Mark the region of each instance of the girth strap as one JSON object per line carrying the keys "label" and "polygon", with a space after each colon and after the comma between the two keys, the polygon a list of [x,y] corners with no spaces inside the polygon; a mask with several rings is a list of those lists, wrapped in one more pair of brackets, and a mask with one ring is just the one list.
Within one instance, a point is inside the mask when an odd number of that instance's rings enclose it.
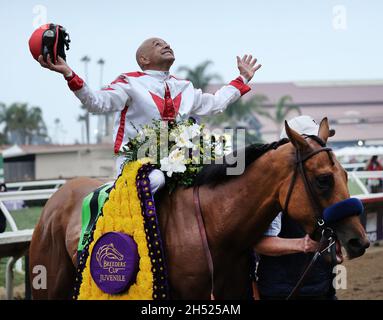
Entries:
{"label": "girth strap", "polygon": [[195,208],[195,214],[198,224],[199,231],[201,236],[204,251],[208,265],[209,270],[211,278],[211,300],[215,300],[214,295],[214,268],[213,261],[210,250],[207,238],[204,221],[203,220],[201,208],[200,204],[199,191],[199,186],[195,186],[193,190],[193,197]]}

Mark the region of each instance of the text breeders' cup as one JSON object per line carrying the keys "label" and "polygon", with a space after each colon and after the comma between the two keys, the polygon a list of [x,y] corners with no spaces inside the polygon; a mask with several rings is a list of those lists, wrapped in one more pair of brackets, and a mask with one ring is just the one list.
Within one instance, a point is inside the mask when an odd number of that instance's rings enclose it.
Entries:
{"label": "text breeders' cup", "polygon": [[123,233],[115,232],[110,232],[103,235],[96,243],[92,251],[90,265],[92,278],[101,290],[109,294],[115,294],[120,293],[128,289],[133,282],[135,281],[138,270],[139,257],[136,242],[129,236]]}

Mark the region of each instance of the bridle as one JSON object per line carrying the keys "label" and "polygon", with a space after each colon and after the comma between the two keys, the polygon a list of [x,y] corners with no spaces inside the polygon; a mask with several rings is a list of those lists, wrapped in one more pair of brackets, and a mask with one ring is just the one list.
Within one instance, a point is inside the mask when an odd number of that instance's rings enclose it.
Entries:
{"label": "bridle", "polygon": [[314,211],[316,220],[316,227],[312,235],[314,237],[318,232],[320,235],[320,239],[318,247],[313,257],[306,267],[301,277],[287,298],[288,301],[296,296],[304,281],[308,273],[320,255],[331,248],[335,244],[336,236],[332,228],[326,225],[323,216],[323,209],[318,198],[317,194],[314,190],[312,185],[309,181],[304,163],[314,156],[322,152],[326,152],[333,167],[335,163],[331,153],[332,149],[326,146],[326,144],[322,139],[317,136],[311,135],[303,135],[306,139],[309,138],[317,142],[321,147],[307,154],[303,155],[299,148],[296,149],[295,158],[295,163],[294,172],[290,184],[284,206],[283,211],[284,214],[288,214],[288,207],[295,184],[297,180],[297,176],[300,175],[302,179],[303,183],[311,205]]}
{"label": "bridle", "polygon": [[325,142],[317,136],[309,135],[304,135],[305,138],[310,138],[317,142],[320,146],[322,147],[302,156],[300,149],[296,148],[295,159],[295,163],[294,172],[290,184],[284,206],[283,213],[288,214],[288,206],[290,202],[291,197],[297,178],[298,174],[300,174],[304,184],[305,189],[315,214],[316,220],[316,229],[314,232],[323,228],[325,224],[322,213],[323,209],[318,198],[316,193],[314,192],[313,187],[308,178],[305,166],[304,165],[305,162],[314,156],[322,152],[326,152],[329,158],[332,165],[336,164],[335,163],[331,154],[332,148],[326,147]]}

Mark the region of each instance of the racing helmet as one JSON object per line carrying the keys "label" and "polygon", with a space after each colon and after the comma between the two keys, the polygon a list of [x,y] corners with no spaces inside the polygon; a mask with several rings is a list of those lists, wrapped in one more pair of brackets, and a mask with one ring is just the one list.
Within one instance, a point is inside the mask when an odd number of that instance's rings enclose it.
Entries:
{"label": "racing helmet", "polygon": [[66,31],[65,28],[60,25],[50,23],[41,26],[33,32],[29,40],[29,46],[31,53],[36,61],[41,54],[45,62],[47,61],[47,55],[49,54],[54,65],[57,61],[58,56],[66,60],[65,48],[68,51],[70,40],[69,35]]}

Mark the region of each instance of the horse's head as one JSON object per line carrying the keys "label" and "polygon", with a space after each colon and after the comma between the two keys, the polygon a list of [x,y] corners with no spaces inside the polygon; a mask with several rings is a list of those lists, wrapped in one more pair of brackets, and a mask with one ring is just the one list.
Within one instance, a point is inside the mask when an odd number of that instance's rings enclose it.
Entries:
{"label": "horse's head", "polygon": [[[289,127],[289,123],[285,122],[286,133],[292,144],[288,147],[291,154],[290,162],[294,164],[294,171],[282,183],[279,195],[279,200],[282,207],[289,216],[301,224],[307,233],[314,239],[318,241],[321,235],[319,231],[326,225],[333,229],[350,259],[363,255],[369,244],[366,234],[358,216],[361,212],[363,207],[359,204],[357,199],[345,201],[350,198],[347,183],[347,173],[342,167],[330,149],[325,147],[330,134],[327,117],[320,122],[318,136],[307,136],[301,135]],[[335,210],[331,208],[338,208],[338,212],[348,210],[351,214],[339,214],[340,219],[331,219],[323,226],[319,226],[326,220],[324,216],[328,210],[332,215]]]}
{"label": "horse's head", "polygon": [[113,243],[111,243],[108,248],[107,255],[109,259],[111,259],[121,261],[123,260],[124,256],[115,248]]}
{"label": "horse's head", "polygon": [[102,267],[105,259],[107,258],[111,260],[115,260],[122,261],[125,257],[115,248],[113,243],[112,243],[101,246],[96,253],[96,258],[100,266],[101,267]]}

